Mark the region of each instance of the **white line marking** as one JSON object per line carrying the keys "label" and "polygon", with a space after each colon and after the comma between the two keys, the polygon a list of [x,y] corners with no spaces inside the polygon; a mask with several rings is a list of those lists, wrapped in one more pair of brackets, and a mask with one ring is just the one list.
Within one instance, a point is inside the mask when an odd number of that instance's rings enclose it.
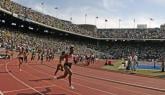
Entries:
{"label": "white line marking", "polygon": [[[142,93],[130,90],[117,87],[112,87],[114,88],[126,90],[133,93],[138,93],[146,95],[152,95],[147,93]],[[73,77],[74,78],[80,80],[82,80],[87,81],[85,79]],[[43,71],[37,71],[41,73]],[[49,72],[47,75],[49,74],[49,76],[50,76]],[[45,73],[44,71],[43,73]],[[81,77],[83,77],[82,75]],[[87,78],[89,78],[88,76]],[[34,68],[33,67],[33,69],[34,69]],[[96,80],[97,80],[97,79],[96,78]],[[91,83],[92,83],[92,82],[91,81]],[[81,85],[81,84],[80,83],[80,85]]]}
{"label": "white line marking", "polygon": [[[107,81],[119,84],[122,84],[135,87],[143,88],[157,91],[164,92],[165,92],[165,89],[157,88],[155,87],[145,86],[138,84],[131,83],[120,81],[118,81],[110,79],[103,78],[97,77],[93,75],[83,75],[76,73],[72,73],[80,76],[82,76],[95,79]],[[43,65],[46,66],[47,66],[51,68],[55,68],[48,65]],[[81,68],[83,68],[82,66]]]}
{"label": "white line marking", "polygon": [[[119,95],[117,94],[106,91],[95,88],[89,86],[83,85],[79,83],[74,82],[74,84],[76,84],[83,87],[95,90],[101,92],[112,95]],[[65,81],[66,81],[66,80],[65,79]]]}
{"label": "white line marking", "polygon": [[[84,85],[82,85],[78,83],[74,82],[73,84],[77,84],[77,85],[91,89],[101,92],[106,93],[112,95],[119,95],[117,94],[116,94],[102,90],[95,88]],[[36,71],[45,75],[47,75],[51,77],[53,77],[53,76],[49,74],[42,71],[40,71],[30,67],[32,69]],[[66,80],[63,81],[68,82]]]}
{"label": "white line marking", "polygon": [[[148,89],[162,92],[165,92],[165,89],[157,88],[155,87],[145,86],[138,84],[131,83],[120,81],[118,81],[110,79],[103,78],[97,77],[93,75],[83,75],[76,73],[72,73],[74,74],[86,77],[96,79],[107,81],[115,83],[127,85],[136,87]],[[53,67],[46,65],[47,66],[53,68]],[[82,66],[81,68],[83,68]]]}
{"label": "white line marking", "polygon": [[11,73],[9,72],[8,67],[8,62],[6,65],[6,70],[11,77],[12,77],[20,83],[29,88],[33,90],[41,95],[45,95],[44,94],[34,88],[22,81]]}
{"label": "white line marking", "polygon": [[154,87],[145,86],[138,84],[131,83],[120,81],[118,81],[110,79],[102,78],[91,75],[83,75],[75,73],[78,75],[91,78],[96,79],[103,80],[115,83],[127,85],[137,87],[148,89],[162,92],[165,92],[165,89],[158,88]]}
{"label": "white line marking", "polygon": [[[97,70],[97,69],[93,69],[93,68],[87,67],[87,69],[91,69],[91,70]],[[131,83],[129,83],[134,85],[129,85],[132,86],[135,85],[136,86],[136,84],[138,85],[136,82],[135,84]],[[102,80],[108,81],[105,78],[102,78]],[[76,67],[79,67],[83,69],[84,67],[81,67],[81,66],[76,66]],[[53,68],[54,68],[48,65],[45,65],[50,67]],[[150,86],[146,86],[147,89],[149,89],[149,88],[147,88],[147,87],[150,87]],[[80,74],[77,73],[74,73],[80,75],[81,76]],[[124,75],[129,75],[129,74],[124,74]],[[150,83],[155,83],[155,82],[150,82]],[[161,92],[165,92],[165,88],[164,91]],[[95,76],[92,75],[94,78]],[[120,82],[123,82],[123,81],[120,81]],[[128,82],[125,82],[125,83],[128,83]],[[144,87],[141,87],[141,88],[144,88]],[[161,89],[161,88],[158,88],[158,89]],[[123,73],[121,73],[122,75]],[[139,77],[141,77],[140,75]],[[96,78],[98,78],[97,76]],[[147,76],[146,78],[148,78]],[[125,84],[128,85],[128,84]],[[86,77],[87,77],[87,76]],[[100,79],[100,78],[99,79]],[[111,80],[111,79],[110,79]],[[116,82],[117,83],[117,82]],[[142,85],[143,86],[143,85]],[[154,88],[154,87],[153,87]],[[153,89],[154,90],[154,89]]]}
{"label": "white line marking", "polygon": [[[66,91],[77,94],[78,95],[82,95],[79,93],[75,92],[71,90],[68,90],[62,87],[55,85],[53,86],[55,86]],[[37,76],[28,72],[24,70],[25,73],[29,74],[38,78],[41,78]],[[45,81],[44,80],[44,82],[45,82]]]}
{"label": "white line marking", "polygon": [[[8,93],[17,92],[29,90],[31,90],[31,88],[27,88],[23,89],[13,90],[7,91],[3,91],[4,94]],[[44,86],[40,87],[42,86],[38,87],[34,87],[32,88],[38,89],[50,87],[54,87],[56,85],[51,85],[49,86]]]}
{"label": "white line marking", "polygon": [[[150,94],[145,93],[134,91],[130,90],[117,87],[112,87],[114,88],[121,89],[119,90],[124,90],[137,94],[138,93],[146,95],[152,95]],[[86,81],[86,80],[81,78],[82,79],[78,78],[73,77],[76,79]],[[91,82],[89,83],[93,83],[95,82]],[[87,81],[87,82],[88,82],[89,81]]]}

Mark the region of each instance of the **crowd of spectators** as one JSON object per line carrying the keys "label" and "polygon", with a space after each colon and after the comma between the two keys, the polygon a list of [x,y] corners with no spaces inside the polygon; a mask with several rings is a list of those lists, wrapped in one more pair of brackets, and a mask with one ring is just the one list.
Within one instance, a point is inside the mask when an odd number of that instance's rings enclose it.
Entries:
{"label": "crowd of spectators", "polygon": [[8,0],[1,0],[0,5],[0,7],[4,9],[13,13],[13,14],[17,14],[19,16],[23,17],[25,19],[31,20],[37,22],[53,27],[59,29],[64,30],[68,32],[71,32],[81,34],[86,36],[90,36],[95,37],[97,36],[97,33],[96,32],[87,30],[78,26],[79,25],[74,24],[69,21],[62,20],[51,16],[50,15],[46,15],[42,13],[36,11],[30,8],[25,7],[12,1]]}
{"label": "crowd of spectators", "polygon": [[165,45],[164,46],[163,42],[140,42],[136,41],[138,42],[111,42],[109,46],[109,47],[100,48],[102,52],[105,52],[109,54],[107,55],[111,55],[112,58],[117,59],[125,58],[127,57],[133,52],[137,55],[139,59],[143,60],[150,59],[158,59],[163,55],[164,57],[165,51],[165,47],[164,49]]}
{"label": "crowd of spectators", "polygon": [[159,59],[163,53],[164,55],[165,53],[165,46],[162,41],[158,42],[121,42],[115,41],[117,42],[112,42],[105,44],[101,44],[98,46],[97,46],[94,44],[86,43],[85,41],[77,40],[73,40],[61,37],[52,37],[49,35],[41,35],[33,33],[29,33],[24,31],[20,31],[15,29],[1,28],[0,29],[0,46],[6,47],[7,48],[11,48],[17,50],[18,47],[22,45],[25,45],[29,50],[30,51],[34,49],[34,50],[47,49],[51,48],[55,54],[57,54],[61,53],[61,51],[67,50],[70,45],[74,45],[75,49],[75,53],[78,55],[84,55],[93,53],[96,55],[106,55],[110,56],[115,59],[118,59],[127,57],[133,51],[135,52],[139,59]]}
{"label": "crowd of spectators", "polygon": [[16,14],[22,18],[27,19],[25,20],[30,20],[53,27],[57,29],[62,29],[60,30],[66,31],[71,33],[75,33],[83,35],[88,36],[99,38],[110,38],[115,39],[113,38],[122,39],[165,39],[165,32],[161,30],[163,29],[158,28],[154,28],[140,29],[96,29],[96,31],[84,28],[85,27],[79,27],[81,26],[72,23],[72,22],[59,19],[55,17],[48,15],[46,15],[40,12],[38,12],[30,8],[28,8],[12,1],[10,0],[1,0],[0,5],[0,7],[4,9],[13,13],[14,14]]}
{"label": "crowd of spectators", "polygon": [[158,28],[150,28],[146,29],[99,29],[98,32],[101,38],[113,38],[128,39],[165,39],[165,32],[162,31]]}
{"label": "crowd of spectators", "polygon": [[18,50],[20,46],[21,47],[27,47],[29,51],[35,50],[36,52],[36,53],[40,50],[45,50],[50,49],[52,50],[54,54],[59,54],[63,51],[69,50],[67,49],[72,45],[74,45],[75,49],[75,54],[80,55],[84,55],[94,53],[92,54],[99,55],[99,52],[89,47],[94,47],[96,46],[91,44],[83,41],[66,39],[62,37],[52,37],[49,35],[42,35],[33,33],[29,33],[27,32],[14,29],[4,28],[0,28],[0,46],[6,48],[14,50]]}
{"label": "crowd of spectators", "polygon": [[[117,42],[113,43],[108,47],[107,48],[107,44],[100,47],[98,47],[94,44],[85,43],[84,41],[76,41],[67,39],[59,38],[51,38],[47,35],[37,35],[32,33],[20,32],[20,30],[11,29],[7,28],[0,28],[0,46],[3,46],[8,47],[13,49],[17,49],[20,45],[21,44],[27,45],[28,49],[31,50],[36,49],[34,50],[51,48],[55,53],[59,53],[62,51],[67,49],[69,45],[74,45],[75,47],[76,53],[79,54],[84,55],[92,52],[96,55],[101,52],[103,52],[108,55],[110,55],[114,58],[116,59],[124,57],[127,57],[132,51],[136,52],[137,56],[141,59],[147,59],[160,58],[161,54],[165,54],[165,46],[160,42],[155,44],[151,43],[146,44],[145,42],[143,43],[124,43],[126,42],[119,43]],[[0,5],[0,7],[6,10],[30,20],[38,22],[55,28],[64,30],[68,32],[71,32],[80,34],[88,36],[103,38],[130,39],[165,39],[165,34],[164,30],[162,31],[163,30],[159,28],[139,29],[98,29],[97,32],[87,30],[79,26],[68,21],[62,20],[59,19],[33,10],[30,8],[25,7],[12,1],[8,0],[1,0]]]}

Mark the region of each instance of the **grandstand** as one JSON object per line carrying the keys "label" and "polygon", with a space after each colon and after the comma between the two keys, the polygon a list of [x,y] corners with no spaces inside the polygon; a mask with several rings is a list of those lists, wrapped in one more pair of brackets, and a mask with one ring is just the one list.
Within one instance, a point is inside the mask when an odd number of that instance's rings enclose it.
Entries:
{"label": "grandstand", "polygon": [[[160,63],[162,61],[162,71],[164,71],[165,66],[164,62],[165,52],[165,25],[161,25],[160,28],[146,28],[142,29],[134,28],[118,28],[110,29],[98,28],[94,25],[86,24],[75,24],[70,21],[67,21],[59,18],[44,14],[10,0],[0,0],[0,60],[0,73],[2,77],[0,80],[0,94],[4,93],[7,95],[66,95],[67,94],[61,94],[63,91],[69,95],[164,95],[165,89],[165,84],[164,80],[160,79],[154,79],[146,77],[138,76],[126,75],[136,71],[133,70],[129,73],[123,74],[123,72],[119,73],[113,72],[108,72],[97,66],[104,66],[104,61],[105,63],[109,62],[113,63],[113,59],[118,61],[119,60],[124,59],[125,62],[128,61],[130,56],[134,58],[136,54],[138,57],[138,61],[147,61],[155,60]],[[91,62],[90,66],[82,64],[75,63],[72,69],[76,72],[70,74],[70,76],[74,73],[73,81],[77,88],[76,90],[68,90],[65,85],[66,80],[55,81],[53,80],[58,79],[53,75],[55,67],[59,61],[55,57],[59,57],[62,51],[66,51],[66,55],[64,57],[69,59],[69,50],[74,47],[75,51],[73,57],[74,61],[77,61],[76,57],[78,57],[78,61],[81,63],[86,63]],[[39,55],[37,60],[33,60],[27,57],[28,61],[22,64],[23,71],[18,72],[18,63],[22,65],[19,58],[19,54],[15,55],[22,50],[26,48],[28,52],[26,58],[29,54],[32,56]],[[49,56],[53,57],[54,59],[48,61],[47,58]],[[14,90],[9,90],[10,86],[14,88]],[[9,83],[2,83],[7,80]],[[91,61],[93,55],[93,64]],[[94,60],[96,56],[98,60]],[[67,71],[65,67],[63,71]],[[133,64],[134,60],[133,61],[129,64]],[[43,59],[39,57],[45,57]],[[114,62],[118,64],[120,62]],[[4,90],[1,93],[1,89]],[[14,85],[11,86],[12,82]],[[12,53],[7,53],[10,51]],[[41,62],[44,60],[44,63]],[[61,55],[60,60],[61,62]],[[6,59],[9,58],[10,60]],[[51,94],[56,93],[58,94]]]}
{"label": "grandstand", "polygon": [[[95,54],[100,55],[110,55],[116,58],[126,57],[132,51],[136,51],[140,57],[141,58],[145,59],[146,58],[150,58],[152,59],[154,55],[158,59],[162,53],[163,55],[165,51],[163,47],[160,48],[160,46],[164,41],[165,35],[163,27],[163,25],[159,28],[136,29],[98,29],[94,26],[90,25],[80,25],[72,24],[71,22],[63,20],[47,15],[45,15],[30,8],[25,7],[12,1],[8,0],[2,0],[2,2],[0,2],[0,9],[1,15],[0,13],[1,31],[3,31],[7,30],[13,34],[13,30],[18,32],[21,31],[26,33],[20,35],[22,36],[20,39],[24,38],[25,35],[29,36],[29,39],[34,34],[34,38],[28,40],[31,42],[33,40],[36,42],[36,40],[43,40],[43,38],[48,38],[48,43],[46,42],[42,42],[33,43],[34,44],[38,44],[42,45],[39,47],[44,47],[43,44],[47,43],[48,48],[54,46],[54,50],[59,51],[66,48],[67,44],[66,43],[73,44],[77,45],[78,53],[78,55],[80,51],[83,52],[95,52]],[[64,42],[64,43],[60,43],[62,48],[57,48],[58,45],[59,47],[59,41]],[[144,48],[148,51],[143,52],[142,53],[142,48]],[[49,35],[51,36],[44,36],[44,34]],[[32,47],[34,46],[31,47],[36,48],[40,46]],[[37,37],[37,39],[33,39],[36,37]],[[86,48],[85,50],[82,48]],[[42,37],[39,36],[42,35]],[[80,46],[83,45],[83,47]],[[125,47],[122,46],[124,45]]]}
{"label": "grandstand", "polygon": [[[67,27],[74,26],[78,27],[78,26],[71,24],[72,23],[67,21],[56,19],[58,18],[52,18],[58,20],[54,22],[57,22],[59,25],[58,21],[59,21],[63,22],[60,24],[64,24],[62,28],[58,28],[58,24],[57,27],[52,27],[37,21],[33,20],[35,18],[30,18],[29,15],[24,16],[26,15],[21,11],[22,10],[26,8],[11,1],[9,1],[3,0],[0,4],[4,6],[1,6],[1,33],[2,31],[7,32],[7,30],[12,37],[10,37],[12,38],[7,40],[12,40],[13,42],[17,42],[17,43],[14,43],[15,46],[15,48],[18,43],[22,43],[23,42],[18,42],[15,39],[20,39],[21,41],[23,40],[26,42],[24,43],[32,44],[31,48],[35,48],[39,47],[42,48],[42,47],[46,48],[55,47],[55,49],[54,49],[56,52],[66,48],[70,45],[73,44],[77,47],[78,51],[77,53],[79,54],[80,53],[79,51],[87,53],[91,52],[91,50],[94,52],[96,52],[89,48],[91,47],[95,47],[96,44],[94,43],[96,39],[88,40],[91,39],[90,37],[82,35],[81,33],[75,33],[71,31],[63,30],[65,29],[63,28],[68,29]],[[12,5],[13,6],[16,6],[15,11],[10,9],[7,5],[5,4],[12,4],[9,6],[13,9]],[[45,42],[41,42],[40,40],[45,41],[45,38],[49,39]],[[44,37],[43,37],[44,34],[48,35]],[[37,12],[34,13],[36,13],[34,17],[37,15]],[[18,13],[16,12],[22,12],[23,13]],[[14,33],[18,33],[18,34],[12,34]],[[21,10],[19,11],[18,10],[19,8]],[[45,21],[49,21],[47,20],[42,20]],[[77,39],[75,42],[74,39]],[[26,14],[30,14],[32,13],[28,13]],[[19,38],[17,37],[22,36]],[[61,43],[57,43],[60,42],[61,40]],[[7,8],[6,9],[6,10],[3,9]],[[40,36],[41,34],[42,36],[42,37]],[[5,43],[5,42],[6,41],[2,42]],[[52,21],[51,18],[50,20]],[[78,28],[73,28],[76,29]],[[18,35],[20,36],[15,36]],[[29,39],[28,41],[26,40]],[[36,45],[35,47],[33,46]],[[41,46],[36,46],[39,45]],[[16,8],[18,7],[18,9]],[[9,9],[7,9],[8,7]],[[35,38],[36,36],[36,40]],[[59,45],[59,49],[58,47]],[[80,47],[81,45],[81,49]],[[84,49],[85,47],[85,51]],[[6,5],[6,8],[5,6]],[[66,25],[68,26],[65,26]],[[20,35],[19,33],[20,32]],[[22,33],[23,32],[25,33]],[[33,42],[35,43],[32,43]],[[43,46],[44,45],[46,46]]]}

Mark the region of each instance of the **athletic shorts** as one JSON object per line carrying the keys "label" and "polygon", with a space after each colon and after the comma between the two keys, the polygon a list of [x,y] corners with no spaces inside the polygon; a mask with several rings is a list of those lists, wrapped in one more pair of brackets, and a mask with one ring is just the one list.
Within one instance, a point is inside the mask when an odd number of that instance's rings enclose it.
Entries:
{"label": "athletic shorts", "polygon": [[19,57],[18,59],[23,61],[23,57]]}
{"label": "athletic shorts", "polygon": [[24,59],[27,59],[27,56],[24,56]]}
{"label": "athletic shorts", "polygon": [[42,62],[44,58],[42,56],[41,58]]}
{"label": "athletic shorts", "polygon": [[67,66],[70,68],[71,68],[72,64],[73,63],[66,63],[65,62],[64,67]]}

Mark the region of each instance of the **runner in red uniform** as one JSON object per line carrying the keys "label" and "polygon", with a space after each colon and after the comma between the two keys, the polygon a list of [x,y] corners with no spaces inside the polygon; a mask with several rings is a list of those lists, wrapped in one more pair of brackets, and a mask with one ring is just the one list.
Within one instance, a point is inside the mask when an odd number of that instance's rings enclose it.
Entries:
{"label": "runner in red uniform", "polygon": [[71,80],[72,74],[71,67],[73,63],[73,59],[74,47],[72,46],[71,45],[69,53],[65,54],[64,61],[64,67],[63,65],[64,69],[64,75],[57,77],[57,79],[62,79],[66,77],[67,77],[68,74],[69,86],[72,90],[73,89],[75,88],[72,86],[72,84]]}
{"label": "runner in red uniform", "polygon": [[64,60],[65,56],[65,52],[63,51],[59,59],[59,64],[57,66],[55,73],[54,74],[56,79],[56,75],[59,70],[63,71]]}

